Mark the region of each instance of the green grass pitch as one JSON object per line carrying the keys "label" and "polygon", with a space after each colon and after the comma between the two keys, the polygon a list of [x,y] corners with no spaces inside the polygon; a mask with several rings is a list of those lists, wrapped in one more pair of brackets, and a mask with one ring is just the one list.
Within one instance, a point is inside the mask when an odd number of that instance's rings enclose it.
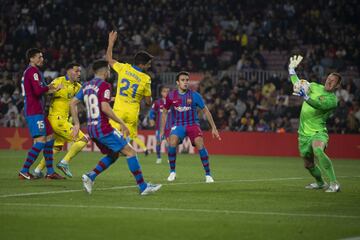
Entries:
{"label": "green grass pitch", "polygon": [[[333,160],[335,170],[342,187],[342,192],[333,194],[320,191],[305,190],[304,186],[313,180],[304,168],[301,158],[229,156],[220,156],[210,155],[210,164],[215,183],[211,184],[204,184],[204,173],[198,155],[178,154],[177,165],[177,180],[173,183],[167,183],[168,165],[165,160],[161,165],[155,165],[155,156],[139,154],[145,180],[164,184],[160,191],[151,196],[140,196],[132,176],[128,170],[125,158],[121,157],[113,166],[96,179],[93,195],[87,195],[82,188],[81,175],[95,166],[101,156],[99,153],[82,152],[70,163],[74,177],[63,181],[46,180],[22,181],[16,178],[25,157],[26,151],[9,151],[1,150],[0,155],[0,239],[157,239],[293,239],[333,239],[360,238],[360,161],[348,160]],[[54,157],[59,160],[63,153]]]}

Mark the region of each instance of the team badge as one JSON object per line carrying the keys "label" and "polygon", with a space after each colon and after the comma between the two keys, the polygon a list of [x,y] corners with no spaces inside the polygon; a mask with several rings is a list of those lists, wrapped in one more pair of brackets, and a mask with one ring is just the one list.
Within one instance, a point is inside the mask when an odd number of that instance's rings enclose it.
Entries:
{"label": "team badge", "polygon": [[187,104],[190,105],[192,104],[192,99],[190,98],[189,97],[186,101]]}

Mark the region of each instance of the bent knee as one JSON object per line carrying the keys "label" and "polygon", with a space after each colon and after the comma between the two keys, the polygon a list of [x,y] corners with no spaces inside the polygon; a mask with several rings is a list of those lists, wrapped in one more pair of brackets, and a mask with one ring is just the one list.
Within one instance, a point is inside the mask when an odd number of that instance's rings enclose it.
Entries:
{"label": "bent knee", "polygon": [[315,147],[313,150],[314,156],[317,158],[323,156],[324,152],[322,148],[320,147]]}

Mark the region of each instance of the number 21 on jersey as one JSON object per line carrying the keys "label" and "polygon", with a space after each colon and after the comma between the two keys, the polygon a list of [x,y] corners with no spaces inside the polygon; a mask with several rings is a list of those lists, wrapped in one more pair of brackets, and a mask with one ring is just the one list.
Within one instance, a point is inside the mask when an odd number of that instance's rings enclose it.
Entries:
{"label": "number 21 on jersey", "polygon": [[121,81],[121,82],[123,85],[124,86],[120,87],[120,92],[119,92],[121,96],[123,96],[127,97],[129,93],[127,90],[130,88],[132,89],[132,92],[131,97],[134,98],[135,98],[137,90],[139,86],[138,84],[131,84],[129,80],[125,78],[124,77]]}

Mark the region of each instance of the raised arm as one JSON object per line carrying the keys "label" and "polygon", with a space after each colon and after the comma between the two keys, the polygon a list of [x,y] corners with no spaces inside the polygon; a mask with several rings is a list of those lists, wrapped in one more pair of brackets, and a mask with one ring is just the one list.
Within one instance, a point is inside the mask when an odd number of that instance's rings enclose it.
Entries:
{"label": "raised arm", "polygon": [[295,83],[300,80],[299,79],[295,71],[295,68],[299,65],[303,58],[301,55],[295,55],[291,57],[290,60],[288,68],[289,73],[292,84],[296,84]]}
{"label": "raised arm", "polygon": [[113,59],[112,54],[114,45],[117,38],[117,33],[116,31],[112,31],[109,33],[108,44],[108,45],[106,53],[106,59],[109,63],[112,68],[114,64],[118,62],[117,61]]}

